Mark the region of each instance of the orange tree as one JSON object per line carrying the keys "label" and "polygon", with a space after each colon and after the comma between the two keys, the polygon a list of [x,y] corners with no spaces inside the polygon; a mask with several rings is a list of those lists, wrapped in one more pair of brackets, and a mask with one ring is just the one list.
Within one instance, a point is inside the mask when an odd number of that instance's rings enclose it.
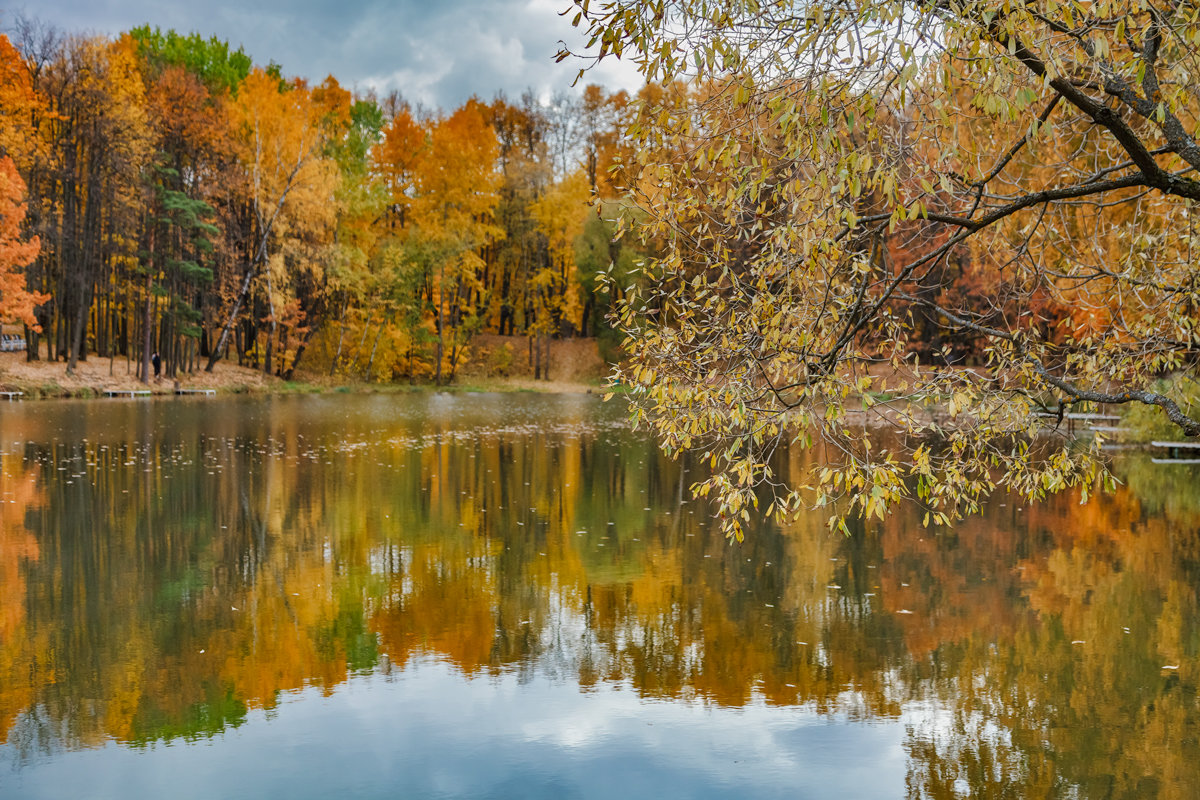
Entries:
{"label": "orange tree", "polygon": [[26,217],[25,186],[11,157],[12,152],[23,153],[29,149],[29,137],[23,123],[26,116],[32,112],[37,102],[21,58],[6,36],[0,34],[0,323],[19,320],[32,327],[37,325],[33,312],[35,305],[47,299],[44,295],[27,291],[24,268],[33,262],[40,250],[40,242],[37,236],[27,237],[22,228]]}
{"label": "orange tree", "polygon": [[38,237],[26,237],[21,229],[27,210],[24,201],[25,185],[10,158],[3,156],[0,160],[0,323],[19,319],[31,327],[37,327],[33,312],[34,306],[46,300],[48,296],[27,290],[23,268],[33,262],[41,248]]}
{"label": "orange tree", "polygon": [[439,384],[452,377],[468,340],[481,321],[478,313],[488,305],[488,298],[482,296],[479,250],[504,233],[495,223],[494,212],[498,199],[499,177],[495,169],[499,144],[477,101],[470,101],[443,119],[430,120],[427,125],[427,144],[416,159],[411,207],[414,227],[406,240],[413,246],[414,262],[423,262],[426,272],[436,340],[434,379]]}

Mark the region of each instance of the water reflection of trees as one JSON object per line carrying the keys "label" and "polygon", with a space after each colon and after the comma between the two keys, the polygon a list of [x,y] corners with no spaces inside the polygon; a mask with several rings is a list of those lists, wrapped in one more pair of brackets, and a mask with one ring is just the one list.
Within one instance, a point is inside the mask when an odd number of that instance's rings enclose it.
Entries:
{"label": "water reflection of trees", "polygon": [[[1197,713],[1197,656],[1200,649],[1196,562],[1180,555],[1194,551],[1200,532],[1196,516],[1147,514],[1133,492],[1125,489],[1083,507],[1065,501],[1019,510],[1011,503],[1005,511],[1022,522],[1005,530],[984,520],[964,527],[961,537],[1013,539],[1016,549],[1008,574],[986,576],[1019,596],[1026,613],[1007,621],[988,611],[1009,604],[972,603],[965,611],[980,622],[978,629],[944,637],[930,657],[913,663],[927,670],[927,681],[906,680],[953,714],[934,725],[913,725],[909,737],[911,795],[923,797],[959,797],[968,786],[974,796],[1191,797],[1200,785],[1200,717]],[[1163,471],[1145,459],[1126,462],[1122,476],[1131,486],[1163,480]]]}
{"label": "water reflection of trees", "polygon": [[[761,530],[737,548],[710,532],[703,508],[684,500],[693,465],[665,462],[641,439],[591,423],[587,407],[557,425],[501,425],[464,431],[454,418],[340,432],[285,413],[248,425],[236,418],[207,423],[203,434],[156,430],[29,445],[0,459],[6,494],[0,512],[0,722],[11,744],[29,748],[203,737],[239,724],[252,708],[272,708],[283,693],[313,685],[330,692],[355,672],[395,670],[427,657],[444,660],[468,675],[508,672],[558,675],[586,687],[615,682],[647,696],[739,706],[753,699],[867,717],[901,718],[908,726],[909,794],[915,797],[989,796],[1180,796],[1200,784],[1197,720],[1197,515],[1164,499],[1149,513],[1130,488],[1081,508],[1066,498],[1031,509],[998,500],[988,515],[939,534],[902,515],[847,538],[831,536],[817,519],[780,532]],[[1130,461],[1127,484],[1157,485],[1153,465]]]}

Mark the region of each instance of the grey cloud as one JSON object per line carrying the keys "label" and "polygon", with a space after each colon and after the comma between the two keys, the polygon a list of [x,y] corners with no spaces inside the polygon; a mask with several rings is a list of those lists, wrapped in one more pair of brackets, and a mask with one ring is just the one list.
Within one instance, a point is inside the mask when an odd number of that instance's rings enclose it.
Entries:
{"label": "grey cloud", "polygon": [[[557,12],[568,6],[567,0],[475,0],[386,2],[382,0],[262,0],[258,2],[183,0],[125,0],[42,0],[24,11],[70,32],[116,33],[147,22],[162,28],[217,36],[243,48],[258,63],[279,62],[286,74],[303,76],[315,82],[332,73],[343,85],[387,93],[394,90],[424,105],[453,108],[473,95],[486,99],[501,91],[516,97],[528,87],[543,96],[568,87],[579,65],[553,63],[560,38],[579,43],[579,36]],[[628,65],[607,65],[588,78],[615,88],[634,87],[639,82]]]}

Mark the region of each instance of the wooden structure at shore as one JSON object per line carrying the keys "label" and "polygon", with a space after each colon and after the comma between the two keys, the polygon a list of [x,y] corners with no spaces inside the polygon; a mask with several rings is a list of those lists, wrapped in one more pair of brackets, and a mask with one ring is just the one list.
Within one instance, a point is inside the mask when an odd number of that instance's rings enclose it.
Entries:
{"label": "wooden structure at shore", "polygon": [[[1061,422],[1065,424],[1068,433],[1074,434],[1077,426],[1097,432],[1108,433],[1121,433],[1125,430],[1116,426],[1120,421],[1120,416],[1115,414],[1091,413],[1067,413],[1062,415]],[[1055,413],[1044,412],[1037,415],[1048,422],[1056,422],[1060,419]]]}
{"label": "wooden structure at shore", "polygon": [[1200,464],[1200,442],[1192,441],[1151,441],[1151,447],[1166,449],[1167,457],[1152,457],[1151,462],[1157,464]]}
{"label": "wooden structure at shore", "polygon": [[[150,396],[154,393],[148,389],[105,389],[104,394],[110,397],[131,397],[129,398]],[[194,395],[215,396],[217,392],[211,388],[174,388],[174,394],[179,395]]]}

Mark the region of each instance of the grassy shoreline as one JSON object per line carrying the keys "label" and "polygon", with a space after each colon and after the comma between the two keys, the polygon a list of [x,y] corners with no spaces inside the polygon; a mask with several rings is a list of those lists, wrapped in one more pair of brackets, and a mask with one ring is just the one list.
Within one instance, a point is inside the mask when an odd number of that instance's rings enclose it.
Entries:
{"label": "grassy shoreline", "polygon": [[201,371],[143,383],[136,375],[135,366],[125,361],[93,358],[78,364],[74,375],[68,375],[63,361],[26,361],[24,352],[0,354],[0,392],[21,392],[21,400],[58,399],[106,399],[109,392],[149,391],[153,397],[174,395],[177,389],[192,390],[211,389],[219,395],[248,394],[272,395],[330,393],[399,393],[419,391],[481,392],[599,393],[603,392],[604,380],[598,377],[573,375],[571,380],[537,380],[524,376],[499,377],[482,374],[463,375],[454,383],[444,386],[427,383],[377,383],[304,373],[294,380],[284,380],[253,369],[223,362],[218,364],[212,373]]}

